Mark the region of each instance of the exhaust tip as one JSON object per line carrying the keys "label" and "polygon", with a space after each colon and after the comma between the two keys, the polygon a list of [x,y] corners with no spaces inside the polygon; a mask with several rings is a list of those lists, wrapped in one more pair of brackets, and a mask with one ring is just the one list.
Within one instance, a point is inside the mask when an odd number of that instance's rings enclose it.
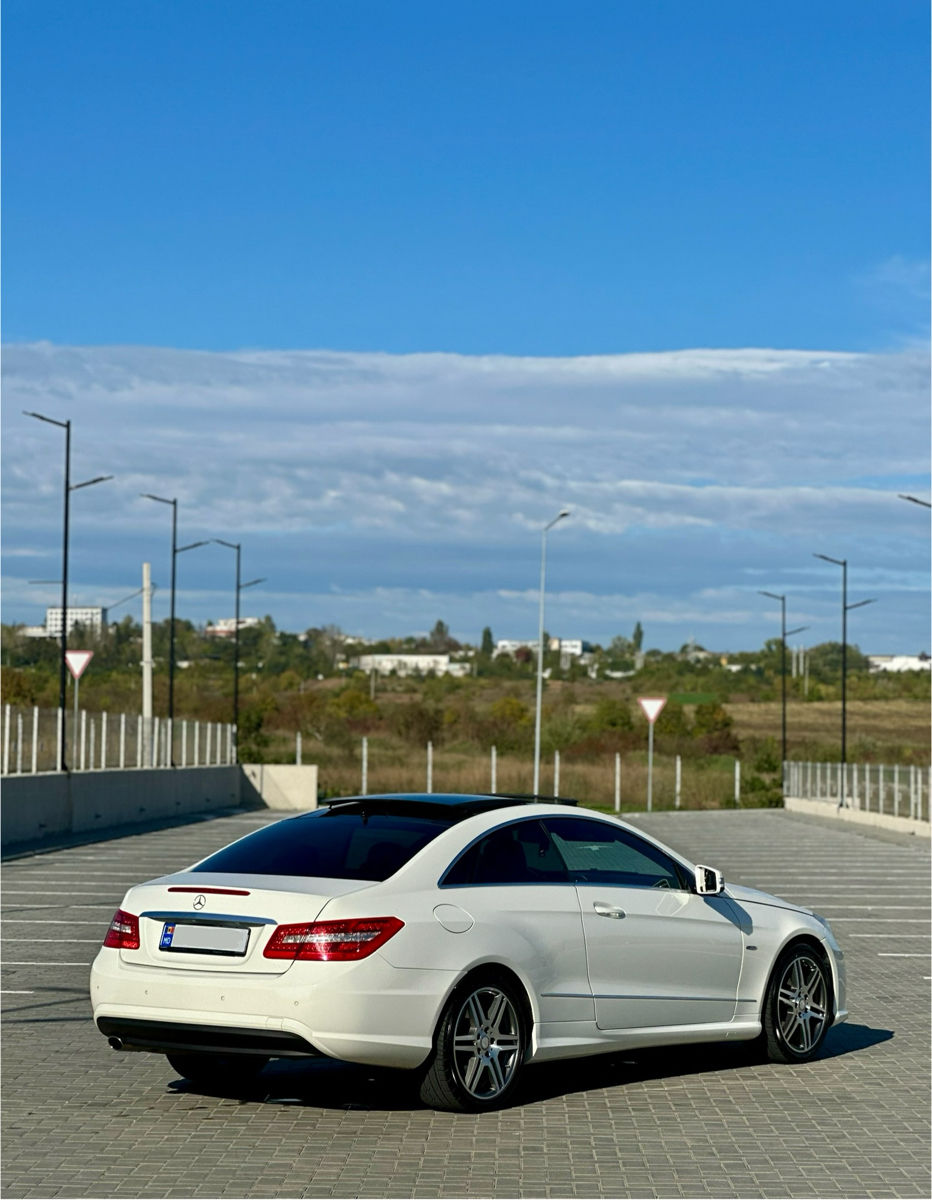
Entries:
{"label": "exhaust tip", "polygon": [[112,1036],[108,1038],[108,1043],[113,1050],[118,1051],[123,1050],[123,1043],[122,1039],[116,1036]]}

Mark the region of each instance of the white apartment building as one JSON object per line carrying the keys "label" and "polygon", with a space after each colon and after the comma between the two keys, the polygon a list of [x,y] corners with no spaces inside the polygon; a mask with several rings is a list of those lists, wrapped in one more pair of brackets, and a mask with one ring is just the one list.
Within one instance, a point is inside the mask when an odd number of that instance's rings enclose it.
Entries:
{"label": "white apartment building", "polygon": [[[107,625],[107,608],[87,606],[85,607],[68,607],[66,634],[70,634],[77,624],[90,629],[98,633]],[[31,636],[60,637],[62,632],[62,607],[48,607],[46,611],[45,626],[29,627],[27,632]]]}
{"label": "white apartment building", "polygon": [[[591,646],[581,639],[563,639],[556,637],[550,637],[547,643],[548,652],[559,652],[561,656],[574,657],[579,657],[591,650]],[[514,655],[518,649],[527,649],[533,654],[537,653],[538,639],[528,640],[498,639],[493,654],[493,658],[503,654]]]}
{"label": "white apartment building", "polygon": [[929,671],[932,667],[932,659],[926,655],[868,655],[869,668],[870,672],[887,672],[896,673],[917,670],[924,670]]}
{"label": "white apartment building", "polygon": [[394,673],[399,676],[424,675],[432,673],[436,675],[467,676],[472,670],[471,664],[464,662],[451,662],[449,654],[384,653],[380,654],[361,655],[350,660],[350,665],[366,672],[377,672],[381,677]]}
{"label": "white apartment building", "polygon": [[[206,636],[223,637],[233,637],[236,631],[236,617],[232,618],[222,618],[208,625],[205,630]],[[259,618],[253,617],[239,617],[239,630],[259,625]]]}

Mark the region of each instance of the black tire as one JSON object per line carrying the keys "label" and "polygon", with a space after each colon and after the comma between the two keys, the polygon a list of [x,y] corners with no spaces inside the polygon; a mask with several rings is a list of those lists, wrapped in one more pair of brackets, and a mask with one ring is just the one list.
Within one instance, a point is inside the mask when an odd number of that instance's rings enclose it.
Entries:
{"label": "black tire", "polygon": [[522,1069],[528,1042],[528,1025],[523,994],[511,980],[500,975],[484,974],[470,980],[451,997],[442,1013],[436,1033],[434,1051],[420,1085],[420,1101],[432,1108],[460,1112],[491,1111],[504,1105],[513,1093]]}
{"label": "black tire", "polygon": [[774,1062],[795,1063],[807,1061],[816,1055],[832,1020],[832,989],[829,969],[821,953],[806,943],[787,948],[778,960],[769,983],[763,1010],[763,1044],[768,1058]]}
{"label": "black tire", "polygon": [[267,1057],[255,1055],[244,1055],[201,1052],[173,1052],[165,1054],[170,1065],[181,1076],[199,1085],[215,1087],[245,1086],[251,1084],[269,1061]]}

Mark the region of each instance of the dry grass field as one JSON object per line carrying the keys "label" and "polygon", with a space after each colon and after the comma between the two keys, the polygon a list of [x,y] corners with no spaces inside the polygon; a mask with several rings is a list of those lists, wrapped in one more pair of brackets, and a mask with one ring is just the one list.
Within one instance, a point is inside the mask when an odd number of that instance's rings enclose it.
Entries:
{"label": "dry grass field", "polygon": [[[899,760],[929,766],[932,729],[932,711],[928,700],[897,699],[879,701],[850,699],[847,703],[847,741],[850,759],[875,762]],[[787,736],[789,757],[801,760],[824,760],[838,756],[841,725],[841,702],[787,702]],[[780,735],[781,710],[778,702],[726,703],[725,708],[734,720],[735,732],[741,741]]]}

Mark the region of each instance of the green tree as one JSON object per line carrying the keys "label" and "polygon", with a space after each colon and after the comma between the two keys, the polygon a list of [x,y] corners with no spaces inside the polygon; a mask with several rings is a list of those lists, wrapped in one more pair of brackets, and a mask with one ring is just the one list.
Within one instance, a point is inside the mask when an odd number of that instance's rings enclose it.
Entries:
{"label": "green tree", "polygon": [[644,634],[641,622],[638,619],[633,632],[631,641],[635,651],[640,653],[643,643]]}
{"label": "green tree", "polygon": [[485,658],[491,658],[494,651],[494,643],[492,631],[490,627],[486,626],[482,632],[480,652]]}

